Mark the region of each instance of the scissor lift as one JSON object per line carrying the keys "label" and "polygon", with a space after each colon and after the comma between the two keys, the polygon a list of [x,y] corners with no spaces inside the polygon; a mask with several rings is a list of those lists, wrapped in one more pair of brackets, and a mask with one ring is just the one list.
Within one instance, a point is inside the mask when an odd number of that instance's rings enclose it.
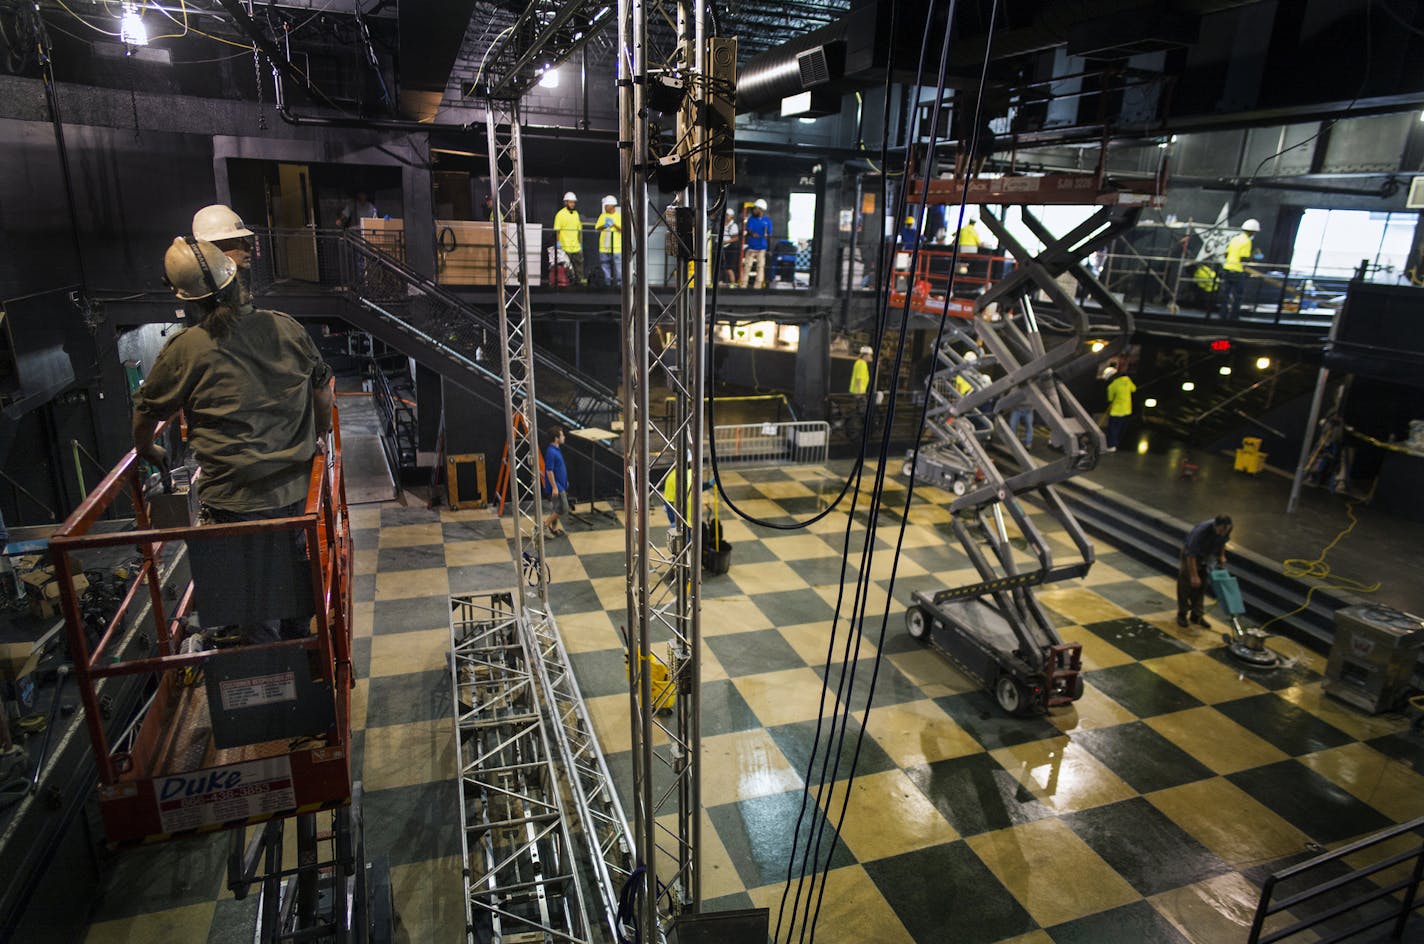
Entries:
{"label": "scissor lift", "polygon": [[[972,584],[931,593],[916,591],[906,615],[909,634],[939,649],[993,693],[1002,710],[1015,715],[1033,714],[1073,702],[1082,695],[1081,643],[1064,642],[1035,597],[1034,587],[1087,574],[1094,552],[1083,530],[1053,489],[1052,484],[1094,467],[1105,444],[1101,430],[1064,383],[1117,351],[1132,332],[1132,317],[1081,264],[1081,260],[1135,224],[1142,204],[1113,198],[1072,232],[1056,238],[1024,208],[1023,221],[1046,245],[1042,252],[1031,256],[988,207],[981,207],[980,217],[1019,264],[977,297],[971,318],[949,309],[931,388],[926,427],[933,440],[907,458],[905,471],[920,481],[951,487],[952,527],[980,578]],[[1066,532],[1080,559],[1060,565],[1019,498],[1033,493]],[[1007,417],[1018,408],[1030,408],[1047,429],[1056,458],[1041,462],[1010,431]],[[1032,300],[1039,290],[1054,303],[1056,339],[1048,348]],[[1068,273],[1104,312],[1096,324],[1057,279]],[[1083,344],[1091,334],[1116,338],[1097,353]],[[1022,539],[1022,550],[1012,543],[1006,513]],[[990,439],[1001,445],[991,455]]]}
{"label": "scissor lift", "polygon": [[[68,518],[51,542],[71,658],[98,770],[98,806],[110,846],[145,844],[216,831],[229,830],[228,886],[239,899],[260,886],[258,942],[329,940],[348,942],[385,941],[391,936],[388,882],[365,866],[359,786],[351,777],[350,693],[352,688],[352,548],[343,481],[339,430],[335,423],[325,449],[313,461],[304,513],[290,518],[201,526],[154,527],[144,467],[131,451]],[[112,546],[136,546],[142,562],[116,612],[96,640],[87,636],[71,575],[82,573],[85,552]],[[221,648],[196,648],[200,616],[210,624],[244,626],[276,619],[307,622],[309,633],[301,638]],[[101,679],[139,675],[146,692],[139,713],[116,735],[95,688]],[[120,659],[116,638],[132,629],[129,610],[146,590],[152,613],[149,654],[141,658]],[[160,583],[159,562],[185,551],[193,578],[172,604]],[[133,511],[134,531],[93,533],[91,529],[112,508]],[[283,831],[293,817],[298,861],[283,863]],[[304,534],[306,553],[293,535]],[[372,885],[386,891],[373,898]]]}

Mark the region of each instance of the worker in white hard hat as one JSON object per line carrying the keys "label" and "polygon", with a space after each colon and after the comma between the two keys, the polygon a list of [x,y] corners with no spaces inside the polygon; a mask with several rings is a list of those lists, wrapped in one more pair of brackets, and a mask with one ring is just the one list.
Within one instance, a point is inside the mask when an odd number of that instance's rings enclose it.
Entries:
{"label": "worker in white hard hat", "polygon": [[769,249],[773,230],[771,219],[766,213],[768,207],[767,200],[757,198],[743,224],[744,240],[740,286],[746,289],[753,279],[753,270],[755,274],[755,288],[765,288],[766,275],[765,270],[767,253]]}
{"label": "worker in white hard hat", "polygon": [[870,366],[874,358],[874,350],[869,346],[862,346],[859,351],[859,355],[853,364],[849,390],[851,394],[858,396],[865,396],[868,392],[870,381]]}
{"label": "worker in white hard hat", "polygon": [[584,280],[583,257],[583,235],[581,229],[581,219],[577,209],[577,195],[571,191],[563,195],[564,206],[556,213],[553,226],[558,251],[555,255],[566,257],[570,272],[570,280],[572,285],[582,285]]}
{"label": "worker in white hard hat", "polygon": [[[166,470],[168,454],[155,440],[157,425],[181,409],[186,417],[189,447],[202,467],[197,489],[203,523],[226,523],[302,515],[318,440],[331,428],[333,402],[332,373],[306,329],[287,314],[256,309],[240,300],[236,265],[212,243],[179,236],[168,248],[164,261],[166,280],[178,298],[188,303],[193,323],[170,338],[134,396],[133,437],[138,456]],[[306,636],[307,619],[275,621],[241,630],[248,643]]]}
{"label": "worker in white hard hat", "polygon": [[1254,235],[1260,231],[1260,223],[1255,219],[1248,219],[1241,225],[1241,231],[1232,238],[1228,244],[1222,268],[1220,307],[1222,317],[1227,320],[1235,320],[1239,317],[1246,276],[1243,263],[1255,255],[1253,241]]}
{"label": "worker in white hard hat", "polygon": [[606,285],[615,288],[621,288],[622,215],[615,196],[608,195],[603,198],[602,212],[595,222],[595,230],[598,234],[601,272]]}
{"label": "worker in white hard hat", "polygon": [[238,214],[226,205],[216,204],[204,207],[195,213],[192,222],[192,234],[194,239],[214,244],[236,265],[244,301],[251,301],[251,264],[255,241],[255,235],[244,223]]}

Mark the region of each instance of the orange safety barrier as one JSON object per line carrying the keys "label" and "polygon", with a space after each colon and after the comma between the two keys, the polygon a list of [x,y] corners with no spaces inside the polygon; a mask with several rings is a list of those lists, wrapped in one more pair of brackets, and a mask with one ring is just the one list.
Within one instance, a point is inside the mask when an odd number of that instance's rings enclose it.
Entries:
{"label": "orange safety barrier", "polygon": [[[142,465],[131,450],[67,519],[50,542],[75,675],[98,770],[99,806],[110,844],[159,841],[177,835],[239,827],[277,817],[342,805],[350,801],[350,694],[352,683],[352,548],[342,469],[339,426],[334,415],[330,448],[314,457],[304,513],[290,518],[172,528],[151,528]],[[185,685],[182,677],[234,648],[182,653],[183,621],[194,605],[194,585],[190,580],[170,614],[159,567],[165,547],[188,539],[303,531],[309,558],[315,635],[240,648],[242,652],[305,650],[312,680],[332,697],[334,722],[324,735],[218,749],[209,730],[191,719],[207,717],[204,687]],[[90,651],[72,575],[84,572],[74,556],[94,549],[136,546],[143,561],[117,610]],[[112,744],[96,686],[104,679],[148,674],[155,682],[154,694],[139,719]],[[152,628],[150,652],[139,659],[112,653],[143,587],[147,587]],[[135,531],[90,533],[109,507],[125,495],[133,503]]]}

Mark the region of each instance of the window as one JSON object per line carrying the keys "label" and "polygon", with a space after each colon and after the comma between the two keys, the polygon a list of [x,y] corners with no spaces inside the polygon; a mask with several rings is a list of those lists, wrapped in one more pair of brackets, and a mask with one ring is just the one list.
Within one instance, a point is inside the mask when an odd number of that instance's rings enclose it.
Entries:
{"label": "window", "polygon": [[1378,212],[1358,210],[1306,209],[1302,216],[1291,258],[1291,269],[1294,273],[1335,278],[1351,278],[1363,259],[1379,269],[1370,278],[1391,281],[1410,266],[1409,254],[1418,218],[1414,212]]}

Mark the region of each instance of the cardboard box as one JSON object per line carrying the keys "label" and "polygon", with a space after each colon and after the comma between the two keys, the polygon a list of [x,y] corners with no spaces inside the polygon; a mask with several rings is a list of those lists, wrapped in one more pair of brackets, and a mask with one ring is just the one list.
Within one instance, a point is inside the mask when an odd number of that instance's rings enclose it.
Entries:
{"label": "cardboard box", "polygon": [[[59,581],[53,580],[42,588],[44,599],[57,601],[60,595],[61,585]],[[89,583],[86,577],[81,574],[72,577],[71,581],[76,595],[81,595],[88,589]]]}
{"label": "cardboard box", "polygon": [[32,590],[41,591],[49,583],[55,579],[52,567],[43,567],[20,574],[20,581]]}
{"label": "cardboard box", "polygon": [[35,643],[29,640],[24,641],[0,644],[0,678],[13,681],[19,678],[28,662],[34,654]]}

